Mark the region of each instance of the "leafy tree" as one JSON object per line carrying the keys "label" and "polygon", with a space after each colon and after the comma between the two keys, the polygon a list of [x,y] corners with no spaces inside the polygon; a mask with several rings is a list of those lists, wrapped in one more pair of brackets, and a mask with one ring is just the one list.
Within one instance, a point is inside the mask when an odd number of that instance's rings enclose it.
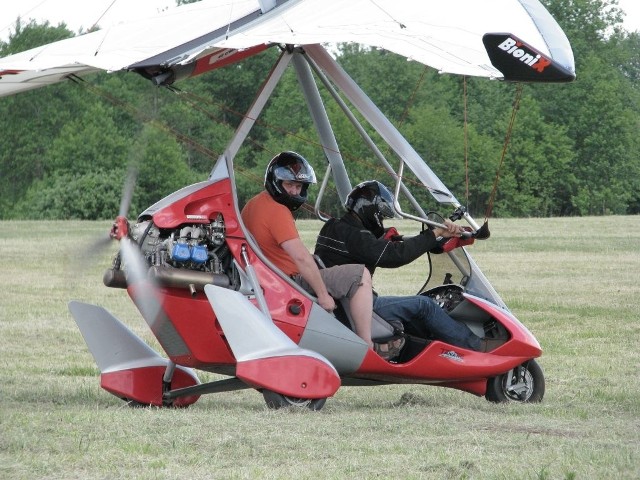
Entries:
{"label": "leafy tree", "polygon": [[184,151],[175,139],[166,135],[160,130],[151,126],[145,126],[141,133],[140,137],[136,139],[133,145],[131,164],[137,171],[136,187],[132,204],[132,211],[139,213],[144,209],[171,193],[187,185],[203,180],[197,173],[190,170],[185,161]]}
{"label": "leafy tree", "polygon": [[9,216],[11,204],[18,200],[33,181],[41,179],[46,172],[51,147],[65,125],[72,123],[76,112],[80,112],[87,107],[86,97],[71,85],[56,85],[43,89],[26,92],[16,96],[0,99],[0,128],[3,133],[0,137],[0,188],[2,200],[0,204],[0,218]]}
{"label": "leafy tree", "polygon": [[638,35],[627,35],[621,31],[621,14],[616,1],[602,0],[550,0],[545,3],[567,34],[571,42],[576,60],[577,81],[565,86],[546,85],[532,86],[540,103],[543,115],[550,121],[564,126],[574,145],[575,157],[571,170],[576,179],[576,189],[569,208],[563,211],[568,214],[582,214],[631,213],[637,195],[637,181],[640,153],[638,148],[637,133],[640,123],[640,101],[638,79]]}
{"label": "leafy tree", "polygon": [[577,67],[579,67],[582,55],[590,51],[607,51],[607,36],[615,29],[620,27],[622,22],[622,13],[618,6],[617,0],[545,0],[545,6],[561,26],[571,43],[575,55]]}
{"label": "leafy tree", "polygon": [[108,171],[98,169],[83,173],[75,173],[67,171],[57,172],[40,180],[36,180],[26,192],[25,197],[15,204],[11,213],[14,218],[39,219],[80,219],[85,220],[114,218],[118,211],[122,188],[113,178],[124,178],[125,169],[116,169]]}
{"label": "leafy tree", "polygon": [[7,43],[0,41],[0,57],[11,55],[43,45],[68,38],[73,37],[73,33],[69,31],[64,23],[60,24],[56,27],[51,26],[48,21],[38,25],[33,19],[25,25],[19,17],[15,23],[14,32],[9,35],[9,42]]}
{"label": "leafy tree", "polygon": [[48,160],[44,166],[44,170],[48,173],[59,172],[67,172],[76,173],[97,170],[106,171],[114,167],[121,168],[126,165],[128,147],[126,140],[118,130],[111,115],[111,109],[100,103],[93,103],[84,111],[79,112],[79,116],[63,126],[47,153]]}
{"label": "leafy tree", "polygon": [[[364,47],[354,44],[339,44],[339,50],[338,61],[366,93],[383,113],[395,122],[399,122],[404,116],[405,111],[411,103],[412,95],[425,70],[424,65],[414,62],[409,62],[403,57],[386,51]],[[435,78],[435,73],[432,68],[428,70],[430,79]]]}
{"label": "leafy tree", "polygon": [[541,114],[538,104],[531,96],[524,96],[518,114],[520,125],[526,125],[526,129],[514,128],[503,170],[500,177],[500,188],[495,210],[497,215],[522,216],[553,216],[571,213],[571,198],[575,190],[576,180],[572,173],[573,155],[573,145],[562,126],[547,122]]}

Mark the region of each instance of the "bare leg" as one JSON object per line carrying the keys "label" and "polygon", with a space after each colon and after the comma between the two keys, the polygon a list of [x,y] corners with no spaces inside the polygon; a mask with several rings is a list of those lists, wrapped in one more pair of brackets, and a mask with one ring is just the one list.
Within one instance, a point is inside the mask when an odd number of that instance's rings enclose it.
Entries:
{"label": "bare leg", "polygon": [[355,326],[356,334],[364,340],[371,346],[374,346],[371,337],[371,330],[373,310],[372,281],[370,273],[365,267],[362,277],[362,284],[351,298],[349,304],[351,313]]}

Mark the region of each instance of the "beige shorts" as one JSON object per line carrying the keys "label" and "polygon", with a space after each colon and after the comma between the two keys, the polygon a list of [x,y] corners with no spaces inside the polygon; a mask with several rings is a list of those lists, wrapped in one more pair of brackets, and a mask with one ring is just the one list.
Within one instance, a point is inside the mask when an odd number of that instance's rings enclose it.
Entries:
{"label": "beige shorts", "polygon": [[[323,269],[320,269],[320,273],[330,295],[336,299],[347,298],[351,298],[362,284],[362,277],[364,269],[364,265],[354,264],[346,264]],[[308,283],[304,280],[300,274],[295,274],[292,279],[311,294],[315,295],[315,293]]]}

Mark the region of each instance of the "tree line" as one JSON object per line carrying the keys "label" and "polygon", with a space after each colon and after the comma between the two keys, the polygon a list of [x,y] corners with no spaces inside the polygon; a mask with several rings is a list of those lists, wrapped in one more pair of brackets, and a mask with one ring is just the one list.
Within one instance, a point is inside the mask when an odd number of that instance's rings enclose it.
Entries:
{"label": "tree line", "polygon": [[[545,4],[567,34],[576,58],[577,81],[569,84],[517,84],[439,74],[434,70],[391,53],[351,44],[338,45],[335,52],[337,60],[401,132],[462,203],[478,218],[490,207],[493,217],[626,214],[640,214],[640,33],[621,30],[621,15],[614,0],[545,0]],[[187,184],[206,179],[215,159],[223,152],[279,52],[273,48],[243,62],[176,84],[177,90],[153,87],[148,81],[132,73],[91,74],[82,81],[60,84],[0,99],[0,219],[107,219],[116,216],[127,171],[135,167],[137,180],[130,215],[134,215],[166,195]],[[267,161],[281,150],[296,150],[309,160],[322,176],[327,166],[294,72],[290,67],[236,158],[239,203],[260,190]],[[343,157],[351,166],[352,184],[374,177],[392,186],[393,182],[385,170],[372,168],[373,156],[327,94],[327,108]],[[64,26],[17,21],[8,42],[0,42],[1,57],[75,35]],[[341,207],[335,193],[329,193],[322,210],[339,216]],[[515,99],[519,97],[513,129],[509,130]],[[495,201],[490,200],[498,179]]]}

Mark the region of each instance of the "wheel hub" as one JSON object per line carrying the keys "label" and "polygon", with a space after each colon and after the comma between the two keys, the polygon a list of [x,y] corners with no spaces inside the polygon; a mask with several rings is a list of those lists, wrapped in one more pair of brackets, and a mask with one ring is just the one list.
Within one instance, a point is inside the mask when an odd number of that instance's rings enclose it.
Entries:
{"label": "wheel hub", "polygon": [[509,372],[505,379],[505,392],[511,399],[521,401],[527,401],[533,393],[533,379],[531,374],[524,367],[519,367]]}

